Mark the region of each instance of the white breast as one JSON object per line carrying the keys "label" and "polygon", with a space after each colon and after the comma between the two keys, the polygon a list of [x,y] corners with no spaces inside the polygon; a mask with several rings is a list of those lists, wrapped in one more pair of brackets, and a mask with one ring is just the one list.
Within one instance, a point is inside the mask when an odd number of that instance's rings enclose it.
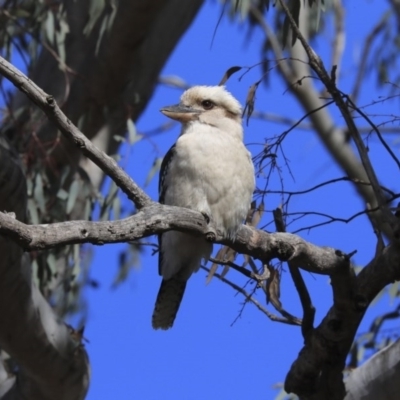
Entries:
{"label": "white breast", "polygon": [[254,169],[250,155],[240,139],[211,126],[200,123],[194,123],[176,142],[174,161],[170,166],[169,177],[180,177],[176,179],[168,179],[167,183],[168,187],[165,198],[165,203],[193,209],[206,213],[211,216],[214,224],[226,236],[233,236],[238,228],[245,218],[249,209],[254,187]]}

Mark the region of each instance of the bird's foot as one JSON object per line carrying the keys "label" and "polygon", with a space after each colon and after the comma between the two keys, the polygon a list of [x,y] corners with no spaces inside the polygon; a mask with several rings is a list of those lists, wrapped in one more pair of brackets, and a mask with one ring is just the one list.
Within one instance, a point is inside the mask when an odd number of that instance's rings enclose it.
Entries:
{"label": "bird's foot", "polygon": [[210,242],[215,242],[217,239],[217,231],[216,231],[211,227],[207,227],[210,229],[206,232],[205,236],[207,241]]}
{"label": "bird's foot", "polygon": [[210,242],[214,242],[216,241],[218,236],[218,232],[216,230],[213,226],[212,221],[213,223],[211,214],[208,213],[204,211],[201,211],[201,213],[205,219],[206,222],[208,226],[207,228],[208,230],[205,235],[207,241]]}
{"label": "bird's foot", "polygon": [[211,216],[207,213],[205,212],[201,212],[201,213],[205,219],[208,226],[208,224],[209,224],[211,220]]}

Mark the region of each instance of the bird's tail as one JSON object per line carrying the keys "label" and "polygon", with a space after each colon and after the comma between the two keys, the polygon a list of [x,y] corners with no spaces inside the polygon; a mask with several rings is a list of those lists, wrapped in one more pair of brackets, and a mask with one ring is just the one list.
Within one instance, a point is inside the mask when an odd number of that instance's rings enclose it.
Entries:
{"label": "bird's tail", "polygon": [[163,279],[158,293],[152,318],[152,325],[154,329],[161,329],[166,330],[172,327],[185,291],[187,281],[180,279],[176,276],[175,276],[167,280]]}

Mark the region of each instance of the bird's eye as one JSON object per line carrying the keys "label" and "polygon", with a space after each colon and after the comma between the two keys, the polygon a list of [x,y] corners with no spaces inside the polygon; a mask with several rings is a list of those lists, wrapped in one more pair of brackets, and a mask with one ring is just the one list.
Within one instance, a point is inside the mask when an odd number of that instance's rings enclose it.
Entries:
{"label": "bird's eye", "polygon": [[213,108],[214,107],[214,103],[212,101],[208,100],[203,100],[201,104],[205,110],[209,110]]}

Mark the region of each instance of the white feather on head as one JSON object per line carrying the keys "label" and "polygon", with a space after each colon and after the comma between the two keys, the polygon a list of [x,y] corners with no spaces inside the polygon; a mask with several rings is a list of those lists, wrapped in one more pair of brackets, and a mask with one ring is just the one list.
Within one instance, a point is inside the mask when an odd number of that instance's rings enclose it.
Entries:
{"label": "white feather on head", "polygon": [[241,105],[237,99],[223,86],[194,86],[184,92],[181,97],[181,104],[185,105],[190,106],[200,105],[201,102],[205,100],[210,100],[218,106],[222,107],[232,114],[240,116],[242,111]]}

